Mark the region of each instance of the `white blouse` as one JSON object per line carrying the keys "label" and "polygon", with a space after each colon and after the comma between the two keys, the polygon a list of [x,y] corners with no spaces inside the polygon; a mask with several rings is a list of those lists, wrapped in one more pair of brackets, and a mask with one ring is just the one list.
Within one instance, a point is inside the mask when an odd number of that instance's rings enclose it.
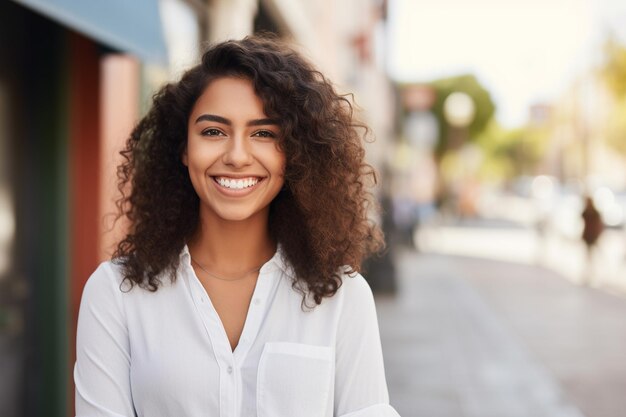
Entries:
{"label": "white blouse", "polygon": [[120,287],[122,276],[118,266],[110,262],[102,263],[86,283],[82,296],[77,331],[77,359],[74,369],[76,412],[77,417],[119,417],[124,416],[167,417],[252,417],[312,417],[333,416],[356,417],[400,417],[389,404],[377,320],[372,292],[362,276],[344,277],[343,284],[336,294],[311,310],[303,311],[301,307],[302,296],[292,288],[292,271],[279,251],[261,268],[239,343],[233,352],[223,326],[205,290],[191,267],[189,252],[185,246],[175,283],[166,277],[161,280],[163,285],[154,293],[136,287],[129,291],[126,283]]}

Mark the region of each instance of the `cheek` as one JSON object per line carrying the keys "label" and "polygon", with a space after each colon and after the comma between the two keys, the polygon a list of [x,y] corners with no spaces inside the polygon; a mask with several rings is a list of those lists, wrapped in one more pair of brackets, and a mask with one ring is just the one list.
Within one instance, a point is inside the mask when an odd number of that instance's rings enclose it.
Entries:
{"label": "cheek", "polygon": [[273,146],[264,148],[258,155],[258,159],[273,176],[278,176],[282,177],[284,174],[286,166],[286,158],[285,154],[276,147]]}
{"label": "cheek", "polygon": [[191,170],[204,169],[213,164],[220,157],[221,153],[220,148],[214,144],[204,143],[198,143],[198,141],[190,140],[187,146],[186,159],[186,164]]}
{"label": "cheek", "polygon": [[283,153],[281,156],[277,165],[277,168],[280,172],[282,176],[284,176],[286,168],[286,158]]}
{"label": "cheek", "polygon": [[286,165],[287,157],[286,159],[286,154],[276,146],[275,152],[276,154],[276,161],[277,169],[283,174],[285,173]]}

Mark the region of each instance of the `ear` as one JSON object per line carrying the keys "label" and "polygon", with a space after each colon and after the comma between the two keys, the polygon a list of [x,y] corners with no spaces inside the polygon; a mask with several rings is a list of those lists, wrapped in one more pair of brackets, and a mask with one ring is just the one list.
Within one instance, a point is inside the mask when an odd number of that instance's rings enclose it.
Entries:
{"label": "ear", "polygon": [[187,148],[186,146],[182,153],[181,158],[182,163],[186,166],[188,166],[188,157]]}

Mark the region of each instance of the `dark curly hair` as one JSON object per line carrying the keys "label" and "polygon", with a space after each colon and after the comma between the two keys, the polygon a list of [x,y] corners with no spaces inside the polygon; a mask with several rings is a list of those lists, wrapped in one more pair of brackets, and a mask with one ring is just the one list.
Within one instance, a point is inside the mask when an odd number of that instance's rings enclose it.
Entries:
{"label": "dark curly hair", "polygon": [[281,246],[295,273],[294,287],[303,294],[303,303],[310,294],[316,304],[336,293],[341,284],[341,274],[359,272],[362,260],[383,246],[381,230],[367,217],[374,200],[367,187],[377,182],[374,171],[364,160],[363,140],[368,128],[355,120],[350,100],[336,93],[330,81],[291,48],[274,37],[264,35],[216,44],[206,49],[200,64],[187,71],[179,81],[165,85],[154,95],[151,109],[133,130],[121,154],[124,159],[117,172],[120,197],[117,203],[120,217],[126,216],[131,224],[126,237],[119,242],[113,257],[122,267],[124,280],[151,291],[158,290],[160,274],[167,272],[174,281],[179,263],[179,254],[195,230],[199,220],[199,198],[193,189],[187,169],[180,160],[186,146],[188,119],[193,106],[208,84],[219,77],[232,76],[250,80],[263,103],[266,116],[279,121],[281,133],[277,144],[286,155],[285,186],[270,205],[269,226],[271,235]]}

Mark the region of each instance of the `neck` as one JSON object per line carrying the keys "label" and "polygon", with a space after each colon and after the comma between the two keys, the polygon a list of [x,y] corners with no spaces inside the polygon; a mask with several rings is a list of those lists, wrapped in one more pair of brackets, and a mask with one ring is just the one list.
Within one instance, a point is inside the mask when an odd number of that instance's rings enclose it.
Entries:
{"label": "neck", "polygon": [[276,243],[270,238],[267,213],[260,213],[252,218],[241,221],[227,221],[211,216],[205,216],[201,213],[200,222],[196,231],[188,243],[190,254],[194,260],[209,268],[217,274],[221,273],[227,276],[232,274],[236,275],[261,265],[273,255],[276,249]]}

